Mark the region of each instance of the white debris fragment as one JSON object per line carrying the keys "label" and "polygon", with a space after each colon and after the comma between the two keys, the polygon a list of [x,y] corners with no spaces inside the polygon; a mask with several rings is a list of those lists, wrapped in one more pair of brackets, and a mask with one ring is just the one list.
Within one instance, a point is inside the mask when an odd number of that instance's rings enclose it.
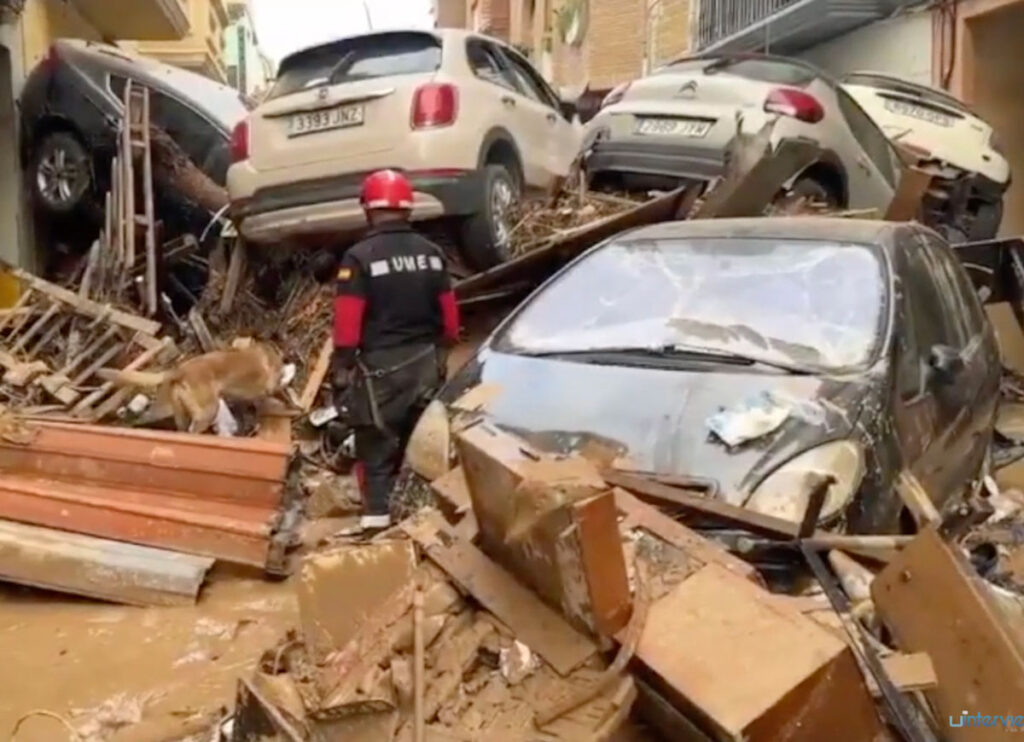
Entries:
{"label": "white debris fragment", "polygon": [[510,686],[516,686],[536,671],[540,666],[539,657],[531,651],[529,647],[517,640],[510,646],[500,650],[499,657],[500,671],[503,677]]}
{"label": "white debris fragment", "polygon": [[281,378],[281,387],[287,387],[293,381],[296,375],[297,371],[296,365],[292,363],[288,363],[282,367]]}
{"label": "white debris fragment", "polygon": [[309,415],[309,421],[314,427],[318,428],[335,419],[339,416],[339,410],[333,405],[329,405],[312,411]]}
{"label": "white debris fragment", "polygon": [[107,742],[117,730],[142,722],[145,707],[151,699],[150,695],[132,696],[125,693],[118,693],[94,708],[73,711],[74,719],[81,719],[75,726],[82,742]]}
{"label": "white debris fragment", "polygon": [[218,399],[218,409],[214,424],[215,429],[218,435],[224,437],[232,437],[237,435],[239,428],[237,420],[232,413],[230,409],[223,399]]}
{"label": "white debris fragment", "polygon": [[147,409],[150,403],[150,400],[145,394],[138,394],[129,401],[127,408],[133,415],[138,415]]}
{"label": "white debris fragment", "polygon": [[766,392],[745,401],[735,408],[721,410],[707,419],[706,423],[711,432],[730,447],[765,436],[779,428],[791,413],[791,408],[778,402],[770,393]]}

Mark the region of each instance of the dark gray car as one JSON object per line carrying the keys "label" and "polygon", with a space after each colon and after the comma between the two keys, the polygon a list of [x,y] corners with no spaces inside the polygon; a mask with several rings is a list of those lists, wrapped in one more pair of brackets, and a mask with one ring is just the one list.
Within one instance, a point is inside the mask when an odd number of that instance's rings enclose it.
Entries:
{"label": "dark gray car", "polygon": [[146,58],[133,56],[118,48],[90,42],[63,39],[54,43],[45,59],[29,75],[20,98],[22,155],[35,203],[52,215],[69,215],[88,203],[96,204],[109,187],[110,165],[116,150],[117,130],[127,78],[151,89],[152,121],[175,139],[192,161],[216,182],[223,185],[230,160],[230,131],[248,112],[237,91],[199,75]]}
{"label": "dark gray car", "polygon": [[492,421],[551,451],[571,452],[593,437],[616,448],[630,469],[701,479],[726,501],[799,522],[809,493],[807,473],[835,475],[824,510],[825,520],[845,518],[853,531],[887,531],[898,525],[902,507],[891,486],[903,467],[915,472],[940,506],[977,478],[985,465],[994,422],[1001,369],[995,336],[969,278],[949,246],[934,232],[918,225],[821,218],[785,218],[666,223],[619,235],[583,254],[559,272],[511,314],[441,393],[447,403],[481,382],[501,389],[484,411]]}

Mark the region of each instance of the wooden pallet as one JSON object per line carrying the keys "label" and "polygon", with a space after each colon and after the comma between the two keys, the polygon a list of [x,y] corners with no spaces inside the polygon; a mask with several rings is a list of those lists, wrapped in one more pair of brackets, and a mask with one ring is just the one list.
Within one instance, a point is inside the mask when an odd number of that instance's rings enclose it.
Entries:
{"label": "wooden pallet", "polygon": [[170,338],[160,337],[161,325],[155,321],[99,303],[12,266],[9,271],[21,281],[25,288],[15,308],[0,320],[0,365],[3,371],[3,382],[17,388],[42,390],[80,419],[99,420],[113,413],[127,401],[130,391],[100,380],[95,375],[100,368],[119,368],[123,370],[140,370],[154,363],[168,363],[178,352]]}

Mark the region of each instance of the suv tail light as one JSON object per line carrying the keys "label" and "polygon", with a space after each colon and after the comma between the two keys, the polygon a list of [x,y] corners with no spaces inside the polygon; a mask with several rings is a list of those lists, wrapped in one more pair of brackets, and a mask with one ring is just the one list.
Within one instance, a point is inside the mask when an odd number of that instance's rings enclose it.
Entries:
{"label": "suv tail light", "polygon": [[231,139],[231,160],[233,164],[248,159],[249,155],[249,124],[248,119],[242,119],[235,127],[232,132]]}
{"label": "suv tail light", "polygon": [[415,92],[413,98],[411,117],[411,124],[413,129],[440,127],[453,124],[457,116],[458,102],[458,90],[454,85],[443,83],[429,83],[418,88]]}
{"label": "suv tail light", "polygon": [[602,109],[608,106],[613,105],[621,101],[630,87],[631,82],[627,82],[619,85],[612,89],[602,101],[600,106]]}
{"label": "suv tail light", "polygon": [[771,91],[764,104],[764,111],[788,116],[807,123],[819,123],[824,117],[824,109],[818,100],[811,95],[800,90],[789,88],[779,88]]}

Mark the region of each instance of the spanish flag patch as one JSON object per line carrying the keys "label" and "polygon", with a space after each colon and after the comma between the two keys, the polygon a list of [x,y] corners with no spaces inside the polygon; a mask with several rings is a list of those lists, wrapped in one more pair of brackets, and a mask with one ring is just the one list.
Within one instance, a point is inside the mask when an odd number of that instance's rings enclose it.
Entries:
{"label": "spanish flag patch", "polygon": [[346,281],[350,279],[352,275],[351,268],[343,267],[338,270],[337,276],[337,280],[342,281]]}

